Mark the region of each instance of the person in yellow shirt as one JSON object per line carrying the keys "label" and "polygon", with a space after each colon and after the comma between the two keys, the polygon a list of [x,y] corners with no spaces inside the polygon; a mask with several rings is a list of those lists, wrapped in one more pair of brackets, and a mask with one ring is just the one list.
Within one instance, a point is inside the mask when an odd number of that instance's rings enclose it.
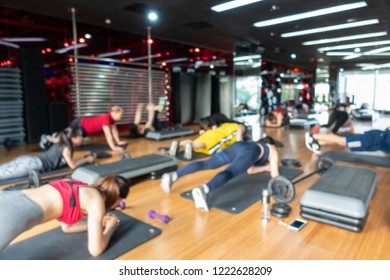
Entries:
{"label": "person in yellow shirt", "polygon": [[245,129],[246,129],[244,125],[237,123],[224,123],[218,127],[214,129],[209,129],[204,132],[198,137],[194,140],[173,141],[172,142],[169,151],[169,155],[176,156],[180,148],[184,148],[184,158],[188,160],[192,160],[192,152],[202,153],[208,155],[212,155],[221,150],[231,145],[235,142],[242,141]]}

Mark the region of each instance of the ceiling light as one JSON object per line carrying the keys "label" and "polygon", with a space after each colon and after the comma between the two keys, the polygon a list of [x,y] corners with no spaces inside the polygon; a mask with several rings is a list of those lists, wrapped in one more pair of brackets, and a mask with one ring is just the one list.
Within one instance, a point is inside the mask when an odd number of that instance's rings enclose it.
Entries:
{"label": "ceiling light", "polygon": [[363,55],[360,53],[358,54],[354,54],[344,57],[343,60],[348,60],[360,57]]}
{"label": "ceiling light", "polygon": [[385,47],[381,48],[380,48],[365,52],[364,51],[364,55],[369,55],[381,53],[385,52],[390,50],[390,46]]}
{"label": "ceiling light", "polygon": [[70,50],[72,50],[76,48],[78,49],[81,48],[89,46],[86,44],[76,44],[78,45],[73,45],[63,48],[55,50],[56,53],[61,54],[68,52]]}
{"label": "ceiling light", "polygon": [[16,44],[9,42],[1,40],[0,41],[0,45],[2,45],[14,48],[19,48],[20,46]]}
{"label": "ceiling light", "polygon": [[376,55],[380,53],[383,53],[390,50],[390,46],[385,47],[381,48],[380,48],[365,52],[358,54],[352,54],[344,57],[344,58],[342,59],[347,60],[363,56],[374,55]]}
{"label": "ceiling light", "polygon": [[152,12],[148,13],[148,19],[152,22],[156,21],[158,18],[158,16],[156,12]]}
{"label": "ceiling light", "polygon": [[232,1],[226,2],[222,4],[216,5],[211,7],[211,11],[212,10],[216,12],[221,12],[239,7],[250,4],[262,1],[264,0],[234,0]]}
{"label": "ceiling light", "polygon": [[316,49],[320,52],[322,52],[334,50],[348,49],[352,48],[365,47],[370,46],[381,45],[390,44],[390,40],[385,40],[383,41],[376,41],[361,43],[352,44],[344,45],[331,46],[327,47],[320,48]]}
{"label": "ceiling light", "polygon": [[4,37],[6,38],[1,38],[1,40],[11,42],[42,42],[47,40],[45,38],[37,37],[15,37],[11,38],[11,37],[8,38]]}
{"label": "ceiling light", "polygon": [[[353,52],[327,52],[326,55],[329,56],[346,56],[355,55],[355,53]],[[374,53],[374,51],[371,51],[363,53],[366,54],[373,56],[390,56],[390,52],[379,52]],[[382,49],[374,49],[376,50],[380,50],[385,48],[380,48]],[[389,47],[384,47],[387,48]]]}
{"label": "ceiling light", "polygon": [[356,35],[346,36],[341,37],[324,39],[309,41],[303,42],[302,45],[307,46],[311,45],[324,44],[337,42],[344,41],[361,39],[368,38],[384,36],[388,34],[385,30],[384,32],[379,32],[363,34]]}
{"label": "ceiling light", "polygon": [[130,53],[130,50],[124,49],[126,50],[121,50],[117,51],[104,53],[97,55],[97,57],[110,57],[114,56],[119,55]]}
{"label": "ceiling light", "polygon": [[279,24],[298,20],[315,17],[330,14],[349,10],[363,7],[367,6],[367,4],[364,0],[360,2],[352,3],[317,10],[298,14],[263,21],[257,22],[253,24],[256,27],[261,27]]}
{"label": "ceiling light", "polygon": [[166,63],[172,63],[179,62],[188,61],[188,58],[187,57],[183,57],[181,58],[170,59],[163,61]]}
{"label": "ceiling light", "polygon": [[356,22],[341,24],[330,26],[317,28],[286,33],[281,34],[281,37],[285,38],[299,36],[310,34],[336,30],[351,28],[355,27],[371,25],[371,24],[375,24],[379,23],[379,19],[370,19],[372,20],[368,20],[357,22]]}
{"label": "ceiling light", "polygon": [[327,52],[326,55],[329,56],[345,56],[352,55],[355,53],[351,52]]}

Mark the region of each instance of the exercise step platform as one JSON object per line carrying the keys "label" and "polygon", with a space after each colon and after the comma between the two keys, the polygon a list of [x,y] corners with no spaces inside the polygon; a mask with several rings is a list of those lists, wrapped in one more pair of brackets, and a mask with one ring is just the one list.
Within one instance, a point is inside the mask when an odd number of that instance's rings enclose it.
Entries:
{"label": "exercise step platform", "polygon": [[369,207],[376,190],[377,184],[377,176],[374,169],[334,164],[303,194],[300,201],[301,207],[300,215],[305,218],[335,226],[348,230],[358,232],[363,229],[367,219]]}
{"label": "exercise step platform", "polygon": [[79,180],[88,184],[92,184],[102,177],[113,175],[120,175],[127,179],[138,177],[145,175],[151,175],[152,178],[156,178],[156,174],[162,174],[158,171],[164,171],[166,172],[176,170],[178,166],[177,159],[169,155],[155,154],[151,154],[149,155],[127,159],[107,164],[103,164],[95,166],[79,167],[72,173],[71,178],[77,180]]}
{"label": "exercise step platform", "polygon": [[191,135],[195,133],[195,132],[193,129],[189,128],[176,128],[171,130],[151,131],[147,132],[146,136],[145,136],[147,139],[160,140],[168,139],[177,137]]}
{"label": "exercise step platform", "polygon": [[289,124],[290,127],[293,128],[309,128],[313,126],[318,125],[320,124],[318,120],[315,118],[311,118],[307,116],[306,117],[302,116],[298,116],[295,118],[290,119]]}
{"label": "exercise step platform", "polygon": [[374,154],[371,155],[366,152],[354,152],[332,151],[327,151],[320,156],[322,157],[326,157],[334,160],[335,161],[350,162],[363,164],[381,166],[386,167],[390,167],[390,156],[378,156]]}

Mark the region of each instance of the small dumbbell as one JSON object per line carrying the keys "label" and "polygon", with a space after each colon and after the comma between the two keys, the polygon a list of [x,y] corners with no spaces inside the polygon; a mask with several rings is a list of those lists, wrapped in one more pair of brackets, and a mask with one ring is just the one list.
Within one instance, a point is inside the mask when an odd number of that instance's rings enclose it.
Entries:
{"label": "small dumbbell", "polygon": [[125,201],[122,200],[121,203],[120,201],[116,207],[117,208],[123,209],[126,208],[126,204]]}
{"label": "small dumbbell", "polygon": [[148,214],[149,217],[151,218],[155,218],[159,219],[162,223],[166,224],[168,223],[170,219],[169,220],[169,216],[165,215],[160,215],[153,210],[150,210]]}
{"label": "small dumbbell", "polygon": [[125,152],[120,155],[120,159],[121,161],[124,160],[131,159],[131,155],[129,153]]}

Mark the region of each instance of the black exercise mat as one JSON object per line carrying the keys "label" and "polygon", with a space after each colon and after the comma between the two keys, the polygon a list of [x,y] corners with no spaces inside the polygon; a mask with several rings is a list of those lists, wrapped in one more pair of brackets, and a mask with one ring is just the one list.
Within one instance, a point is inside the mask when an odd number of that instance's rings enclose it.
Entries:
{"label": "black exercise mat", "polygon": [[[212,207],[233,214],[238,214],[253,204],[262,199],[262,190],[268,186],[268,183],[271,178],[270,173],[266,172],[267,173],[260,173],[249,175],[246,173],[238,176],[228,181],[225,185],[210,192],[208,199],[208,204]],[[302,170],[279,167],[280,176],[281,174],[291,180],[303,173]],[[193,200],[191,190],[181,194],[182,197]]]}
{"label": "black exercise mat", "polygon": [[329,151],[321,155],[321,158],[326,157],[328,157],[336,161],[352,162],[357,163],[373,165],[386,167],[390,167],[390,157],[386,156],[376,156],[358,153],[349,152]]}
{"label": "black exercise mat", "polygon": [[185,158],[184,157],[184,151],[179,151],[177,155],[176,156],[177,159],[184,161],[192,161],[200,159],[203,159],[209,157],[211,156],[203,153],[198,153],[193,151],[192,154],[192,158],[193,159],[189,160]]}
{"label": "black exercise mat", "polygon": [[147,241],[155,237],[161,233],[160,229],[138,220],[118,211],[112,211],[117,215],[121,222],[119,226],[114,233],[106,250],[99,257],[92,257],[89,253],[87,247],[87,233],[63,233],[60,227],[19,242],[11,245],[0,253],[0,260],[92,260],[109,260],[114,259]]}

